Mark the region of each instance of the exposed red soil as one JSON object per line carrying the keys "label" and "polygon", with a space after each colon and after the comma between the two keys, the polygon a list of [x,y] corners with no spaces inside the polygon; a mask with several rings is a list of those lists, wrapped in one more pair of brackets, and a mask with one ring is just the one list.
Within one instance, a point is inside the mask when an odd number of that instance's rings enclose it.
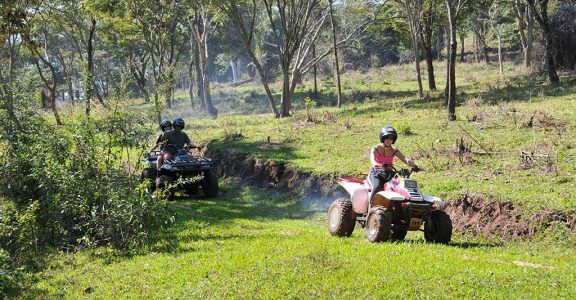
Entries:
{"label": "exposed red soil", "polygon": [[444,209],[451,217],[453,224],[455,230],[465,235],[497,236],[506,239],[515,239],[532,236],[540,230],[544,230],[554,224],[566,226],[572,232],[576,231],[576,211],[564,211],[549,209],[543,209],[532,215],[526,214],[523,209],[518,207],[513,203],[509,201],[492,201],[479,194],[467,194],[453,201],[449,201]]}
{"label": "exposed red soil", "polygon": [[[538,232],[555,225],[565,226],[572,235],[576,235],[576,211],[565,211],[550,209],[542,209],[534,214],[529,214],[512,202],[492,200],[481,194],[466,194],[458,199],[448,199],[444,209],[451,217],[454,230],[464,235],[479,236],[477,235],[504,240],[513,240],[532,237]],[[230,150],[210,151],[205,155],[212,157],[219,175],[231,177],[245,184],[295,193],[304,197],[331,200],[341,196],[345,196],[345,192],[338,186],[336,176],[315,176],[308,173],[287,168],[284,164],[278,164],[269,162]]]}

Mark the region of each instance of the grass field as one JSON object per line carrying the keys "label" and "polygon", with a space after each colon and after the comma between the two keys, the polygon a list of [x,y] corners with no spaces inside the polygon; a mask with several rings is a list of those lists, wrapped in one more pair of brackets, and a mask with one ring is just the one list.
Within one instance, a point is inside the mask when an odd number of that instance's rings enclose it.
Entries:
{"label": "grass field", "polygon": [[[131,255],[121,254],[105,248],[69,254],[54,253],[47,270],[37,275],[37,282],[21,297],[28,298],[240,298],[305,298],[372,299],[393,298],[576,299],[575,237],[572,231],[546,231],[532,241],[500,242],[499,236],[488,239],[456,235],[450,245],[427,244],[420,232],[410,232],[404,242],[371,244],[364,239],[364,229],[357,227],[351,238],[330,237],[325,225],[328,200],[302,201],[298,196],[243,186],[224,179],[219,197],[211,201],[182,199],[170,204],[177,220],[176,225],[154,244]],[[318,106],[307,108],[313,122],[307,122],[304,100],[310,89],[309,84],[299,88],[292,118],[275,119],[268,113],[259,86],[233,90],[224,86],[213,93],[221,115],[214,121],[188,109],[189,101],[179,98],[174,109],[167,111],[167,117],[185,116],[189,134],[196,143],[208,143],[213,150],[234,149],[267,160],[283,162],[290,167],[320,175],[366,173],[369,167],[368,151],[377,141],[377,131],[385,124],[393,124],[401,134],[396,146],[426,170],[415,175],[424,191],[451,201],[466,193],[483,193],[489,201],[510,200],[529,211],[548,208],[576,210],[576,195],[573,189],[576,171],[576,97],[574,83],[550,87],[534,76],[528,76],[511,64],[506,66],[506,74],[523,73],[513,76],[497,77],[496,65],[466,64],[459,69],[459,92],[458,121],[449,122],[440,92],[430,92],[425,100],[416,99],[412,67],[407,65],[387,68],[367,74],[344,74],[345,104],[339,109],[325,105],[332,102],[333,86],[326,82],[323,96],[317,99]],[[233,115],[232,112],[259,112],[249,115]],[[575,80],[566,74],[562,81]],[[443,87],[442,78],[438,78],[437,86]],[[147,110],[150,106],[140,105],[138,109]]]}
{"label": "grass field", "polygon": [[224,185],[222,196],[214,200],[179,201],[173,205],[177,221],[177,226],[152,248],[132,256],[115,256],[106,249],[57,256],[48,270],[39,276],[39,282],[26,296],[52,298],[93,298],[97,299],[124,298],[218,299],[227,298],[245,299],[250,298],[264,299],[283,298],[309,299],[396,298],[570,299],[576,297],[574,258],[576,250],[571,246],[540,241],[505,244],[466,240],[457,235],[450,245],[438,245],[425,243],[421,232],[410,232],[404,242],[371,244],[364,239],[364,229],[357,227],[351,238],[330,237],[325,225],[326,212],[313,205],[295,204],[284,196],[274,194],[267,190],[245,188],[229,183]]}

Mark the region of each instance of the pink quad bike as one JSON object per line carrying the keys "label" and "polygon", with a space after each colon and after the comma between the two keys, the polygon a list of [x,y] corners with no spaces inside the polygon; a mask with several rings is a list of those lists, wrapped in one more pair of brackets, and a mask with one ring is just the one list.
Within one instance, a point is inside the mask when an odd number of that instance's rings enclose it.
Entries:
{"label": "pink quad bike", "polygon": [[386,182],[382,190],[374,195],[371,201],[367,201],[372,187],[367,180],[357,178],[343,177],[339,178],[339,184],[349,193],[350,198],[339,198],[330,205],[328,212],[328,230],[334,236],[351,236],[357,222],[366,229],[366,238],[371,242],[378,242],[390,240],[404,240],[408,230],[412,231],[421,230],[423,224],[424,237],[426,241],[446,244],[450,242],[452,234],[452,223],[448,214],[439,208],[444,203],[440,198],[421,194],[416,180],[408,179],[412,171],[405,169],[398,171],[392,166],[386,165],[381,173]]}

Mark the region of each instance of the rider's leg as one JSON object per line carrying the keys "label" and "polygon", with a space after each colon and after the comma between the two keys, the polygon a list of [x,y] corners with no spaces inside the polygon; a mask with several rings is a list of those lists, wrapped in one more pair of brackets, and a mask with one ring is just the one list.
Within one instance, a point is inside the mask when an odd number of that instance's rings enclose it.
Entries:
{"label": "rider's leg", "polygon": [[157,163],[157,170],[159,171],[161,166],[163,165],[164,159],[164,154],[162,151],[159,156],[158,154]]}
{"label": "rider's leg", "polygon": [[382,189],[382,186],[384,182],[374,173],[376,172],[371,171],[368,176],[368,180],[372,188],[372,190],[370,194],[369,195],[369,201],[371,200],[374,195]]}

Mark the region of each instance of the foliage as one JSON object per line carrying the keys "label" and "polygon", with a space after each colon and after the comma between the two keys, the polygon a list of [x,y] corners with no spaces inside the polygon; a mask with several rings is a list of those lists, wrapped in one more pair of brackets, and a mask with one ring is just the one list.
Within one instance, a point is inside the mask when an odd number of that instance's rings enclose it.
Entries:
{"label": "foliage", "polygon": [[141,147],[140,143],[149,133],[137,116],[118,108],[114,111],[103,113],[102,117],[91,119],[84,117],[67,121],[67,127],[55,126],[46,121],[45,117],[30,110],[25,111],[26,118],[21,122],[22,130],[14,132],[9,120],[0,122],[0,134],[5,138],[0,147],[4,155],[0,170],[0,196],[9,197],[0,201],[0,230],[2,275],[13,278],[23,272],[41,267],[41,258],[50,248],[69,251],[82,247],[109,245],[115,249],[128,250],[138,247],[148,242],[154,230],[170,224],[165,201],[153,200],[145,191],[145,185],[139,185],[129,169],[130,161],[123,162],[122,153],[132,148]]}

